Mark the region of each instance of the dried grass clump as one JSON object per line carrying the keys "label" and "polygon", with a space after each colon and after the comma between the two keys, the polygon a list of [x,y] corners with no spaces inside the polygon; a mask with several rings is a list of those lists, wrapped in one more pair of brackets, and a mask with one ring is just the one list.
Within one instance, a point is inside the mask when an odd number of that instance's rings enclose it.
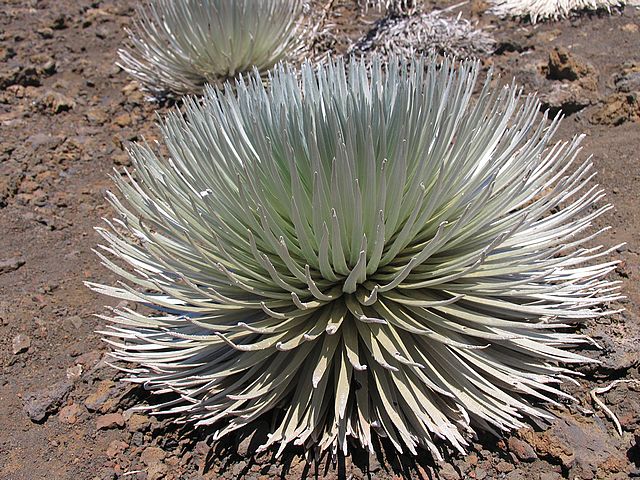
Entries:
{"label": "dried grass clump", "polygon": [[118,51],[122,68],[142,83],[145,88],[156,96],[195,94],[202,93],[205,84],[221,85],[240,74],[251,72],[254,68],[264,74],[281,60],[299,58],[304,50],[306,33],[300,22],[304,5],[303,0],[145,0],[138,9],[132,29],[128,31],[130,45]]}
{"label": "dried grass clump", "polygon": [[459,15],[454,18],[443,16],[441,11],[435,11],[428,13],[418,13],[407,16],[386,17],[378,21],[372,31],[353,45],[349,52],[358,56],[375,54],[386,58],[390,56],[399,55],[409,58],[416,55],[435,53],[442,55],[453,55],[461,58],[470,57],[480,57],[490,55],[495,47],[495,41],[490,35],[483,31],[474,27],[471,23]]}
{"label": "dried grass clump", "polygon": [[89,284],[96,291],[149,308],[114,308],[104,335],[131,380],[159,393],[175,393],[172,399],[149,407],[154,411],[179,415],[182,421],[218,427],[217,438],[267,415],[274,415],[274,429],[262,447],[302,445],[309,451],[347,451],[349,437],[373,452],[374,435],[386,436],[396,449],[416,455],[421,446],[438,458],[442,442],[464,452],[474,428],[495,431],[523,428],[527,418],[550,419],[552,415],[533,405],[537,400],[555,404],[558,397],[571,398],[558,387],[573,374],[566,366],[591,360],[567,349],[590,341],[572,329],[586,319],[610,314],[606,304],[619,298],[617,284],[605,278],[617,263],[601,259],[611,251],[589,246],[598,232],[587,232],[594,220],[611,207],[598,205],[605,193],[593,184],[592,163],[577,163],[580,139],[552,144],[559,120],[538,119],[539,101],[512,86],[494,90],[489,79],[475,96],[479,62],[390,61],[383,70],[379,56],[371,62],[334,60],[318,68],[306,63],[300,72],[279,66],[266,87],[258,74],[222,91],[208,87],[202,101],[187,97],[182,113],[175,111],[161,125],[169,156],[159,156],[148,144],[135,144],[130,152],[135,171],[127,177],[114,176],[120,195],[108,194],[118,217],[99,231],[104,240],[100,255],[105,265],[125,280],[116,286]]}
{"label": "dried grass clump", "polygon": [[533,24],[540,20],[556,20],[569,16],[572,12],[589,11],[594,11],[602,9],[608,10],[623,6],[627,2],[624,0],[492,0],[493,6],[489,12],[501,17],[515,17],[528,18]]}

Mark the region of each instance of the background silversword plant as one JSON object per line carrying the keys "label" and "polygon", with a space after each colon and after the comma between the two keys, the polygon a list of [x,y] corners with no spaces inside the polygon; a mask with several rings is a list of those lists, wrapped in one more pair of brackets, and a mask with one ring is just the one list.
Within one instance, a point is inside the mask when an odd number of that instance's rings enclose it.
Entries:
{"label": "background silversword plant", "polygon": [[619,7],[624,6],[626,0],[490,0],[493,5],[489,11],[494,14],[501,17],[518,17],[529,18],[533,24],[540,20],[550,19],[555,20],[568,16],[572,12],[576,12],[584,10],[594,11],[600,9],[605,9],[609,10],[613,7]]}
{"label": "background silversword plant", "polygon": [[495,40],[487,33],[473,25],[459,14],[455,17],[449,17],[442,15],[442,11],[435,10],[428,13],[419,12],[408,15],[386,17],[376,22],[374,28],[354,44],[350,49],[350,53],[356,55],[374,55],[384,57],[401,55],[409,58],[417,54],[421,55],[434,53],[442,55],[451,55],[459,57],[478,57],[491,55],[495,48]]}
{"label": "background silversword plant", "polygon": [[132,30],[128,31],[130,45],[119,52],[122,67],[155,95],[201,93],[206,83],[220,85],[239,74],[250,72],[254,67],[264,74],[281,60],[296,58],[304,49],[305,31],[300,22],[303,9],[303,0],[145,0],[137,10],[138,17],[134,22]]}
{"label": "background silversword plant", "polygon": [[480,64],[394,60],[383,70],[380,62],[333,61],[322,67],[303,66],[301,74],[280,66],[266,87],[258,76],[221,91],[209,87],[202,102],[187,98],[183,113],[172,112],[161,127],[169,156],[161,157],[145,144],[130,149],[136,172],[127,178],[114,177],[121,195],[107,195],[120,216],[99,232],[107,243],[100,254],[105,265],[128,281],[118,286],[88,284],[99,292],[156,309],[114,308],[106,334],[116,360],[129,363],[130,379],[158,392],[176,392],[175,399],[152,407],[202,425],[219,424],[218,438],[268,413],[275,414],[275,427],[264,446],[294,444],[346,452],[348,436],[371,450],[374,434],[386,436],[398,450],[414,453],[422,445],[438,456],[438,439],[463,452],[474,427],[494,431],[523,427],[525,417],[552,418],[531,401],[569,397],[557,387],[572,372],[563,365],[590,361],[564,348],[590,341],[569,328],[588,318],[612,313],[603,305],[618,298],[617,284],[604,279],[616,262],[597,260],[610,251],[586,246],[598,232],[584,233],[609,206],[595,206],[604,193],[589,182],[593,175],[591,162],[575,165],[580,139],[551,145],[559,121],[537,120],[539,103],[534,97],[522,98],[516,87],[492,88],[487,80],[476,99],[472,98]]}

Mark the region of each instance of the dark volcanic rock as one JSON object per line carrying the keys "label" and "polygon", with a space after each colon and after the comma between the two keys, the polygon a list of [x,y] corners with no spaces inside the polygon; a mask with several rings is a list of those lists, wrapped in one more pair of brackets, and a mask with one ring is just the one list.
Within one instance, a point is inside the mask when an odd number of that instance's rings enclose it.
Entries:
{"label": "dark volcanic rock", "polygon": [[12,85],[20,85],[24,87],[29,86],[41,86],[40,74],[34,66],[17,66],[9,69],[4,69],[0,71],[0,90],[3,90]]}
{"label": "dark volcanic rock", "polygon": [[622,472],[624,463],[624,455],[616,448],[615,441],[603,425],[592,420],[581,419],[580,423],[571,417],[564,416],[556,421],[550,428],[543,432],[536,432],[526,429],[518,431],[518,435],[534,448],[539,457],[562,466],[563,470],[569,472],[569,478],[610,478],[606,475]]}
{"label": "dark volcanic rock", "polygon": [[638,67],[638,70],[625,73],[618,75],[614,81],[616,89],[619,92],[628,93],[636,91],[640,91],[640,67]]}
{"label": "dark volcanic rock", "polygon": [[53,384],[46,388],[35,392],[29,392],[24,395],[24,411],[32,421],[38,423],[43,421],[50,415],[56,412],[63,403],[73,388],[73,383],[67,379]]}

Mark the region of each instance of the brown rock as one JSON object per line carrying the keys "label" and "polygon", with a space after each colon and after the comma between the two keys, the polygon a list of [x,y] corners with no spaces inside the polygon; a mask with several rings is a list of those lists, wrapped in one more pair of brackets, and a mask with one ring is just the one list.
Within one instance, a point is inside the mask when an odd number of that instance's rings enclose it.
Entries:
{"label": "brown rock", "polygon": [[16,257],[6,260],[0,260],[0,274],[2,274],[14,271],[18,269],[25,264],[25,260],[20,257]]}
{"label": "brown rock", "polygon": [[538,458],[532,446],[525,442],[515,437],[510,437],[508,441],[508,445],[509,449],[518,459],[522,461],[529,462],[533,461]]}
{"label": "brown rock", "polygon": [[157,463],[147,468],[147,480],[160,480],[164,478],[168,470],[168,466],[163,463]]}
{"label": "brown rock", "polygon": [[119,428],[123,427],[125,423],[124,419],[120,413],[110,413],[112,414],[101,415],[96,421],[96,429],[98,430]]}
{"label": "brown rock", "polygon": [[[198,471],[201,475],[204,471],[206,466],[208,456],[211,451],[211,447],[207,443],[206,441],[200,441],[196,443],[194,450],[195,463],[198,467]],[[371,456],[375,457],[374,455]]]}
{"label": "brown rock", "polygon": [[554,115],[561,110],[566,115],[578,112],[588,106],[597,102],[598,98],[595,92],[582,88],[578,83],[557,83],[552,86],[550,91],[540,94],[540,98],[544,109],[549,109],[551,114]]}
{"label": "brown rock", "polygon": [[66,375],[69,380],[76,381],[80,379],[82,375],[83,371],[83,369],[82,365],[78,364],[75,365],[66,369]]}
{"label": "brown rock", "polygon": [[95,350],[88,352],[82,354],[75,359],[75,363],[82,365],[86,367],[92,367],[98,363],[102,357],[102,353]]}
{"label": "brown rock", "polygon": [[150,466],[162,462],[166,456],[166,452],[158,447],[148,447],[141,453],[141,459],[145,465]]}
{"label": "brown rock", "polygon": [[142,104],[144,100],[144,95],[140,90],[138,82],[133,81],[123,87],[122,92],[126,97],[128,102],[134,104]]}
{"label": "brown rock", "polygon": [[130,81],[126,86],[122,88],[122,93],[128,96],[135,92],[139,90],[139,85],[137,81]]}
{"label": "brown rock", "polygon": [[13,338],[12,345],[12,351],[14,355],[25,352],[29,349],[31,345],[31,341],[29,337],[23,334],[18,334]]}
{"label": "brown rock", "polygon": [[[619,451],[619,446],[602,423],[586,418],[576,419],[570,416],[560,416],[549,429],[544,432],[535,432],[525,429],[518,431],[518,436],[532,446],[540,457],[549,457],[553,459],[551,463],[560,463],[565,470],[569,471],[569,478],[592,478],[598,467],[613,457],[617,458],[624,463],[624,454]],[[616,461],[610,460],[613,465]]]}
{"label": "brown rock", "polygon": [[113,155],[112,159],[114,163],[115,164],[119,166],[130,166],[131,164],[131,160],[128,154],[124,152],[118,152]]}
{"label": "brown rock", "polygon": [[97,390],[86,399],[84,403],[89,411],[99,411],[106,412],[107,410],[103,408],[108,399],[110,398],[112,391],[115,387],[115,383],[110,380],[105,380],[98,383]]}
{"label": "brown rock", "polygon": [[128,113],[124,113],[120,115],[119,115],[114,119],[114,123],[119,126],[121,127],[125,127],[130,126],[132,122],[131,115]]}
{"label": "brown rock", "polygon": [[612,474],[624,472],[626,471],[627,464],[625,461],[624,456],[620,455],[612,455],[606,459],[603,463],[598,466],[598,473],[600,478],[608,478]]}
{"label": "brown rock", "polygon": [[555,80],[564,80],[575,81],[587,77],[593,76],[596,72],[595,67],[588,63],[576,57],[566,49],[562,47],[557,47],[550,52],[548,65],[547,78]]}
{"label": "brown rock", "polygon": [[611,95],[605,99],[602,106],[592,114],[590,119],[592,123],[606,125],[619,125],[627,121],[640,121],[640,101],[639,99],[640,93],[635,92],[633,93],[616,93]]}
{"label": "brown rock", "polygon": [[21,182],[19,190],[20,193],[32,193],[40,189],[41,184],[40,183],[33,180],[27,179],[25,179],[25,180]]}
{"label": "brown rock", "polygon": [[82,413],[83,409],[80,405],[73,403],[62,408],[58,414],[58,418],[61,423],[72,425],[76,423],[79,417]]}
{"label": "brown rock", "polygon": [[84,322],[82,318],[80,316],[74,315],[75,316],[71,316],[66,319],[72,327],[76,329],[76,330],[81,328]]}
{"label": "brown rock", "polygon": [[496,471],[500,473],[506,473],[510,472],[514,470],[514,466],[510,463],[505,461],[500,461],[495,467]]}
{"label": "brown rock", "polygon": [[39,99],[38,104],[47,111],[52,114],[56,114],[70,110],[76,107],[76,102],[63,94],[59,92],[52,91],[48,91]]}
{"label": "brown rock", "polygon": [[119,440],[113,440],[109,445],[106,451],[106,454],[109,458],[113,458],[124,452],[128,448],[128,444],[126,442]]}
{"label": "brown rock", "polygon": [[134,413],[128,420],[127,425],[129,432],[143,431],[147,430],[150,424],[149,418],[145,415]]}
{"label": "brown rock", "polygon": [[458,480],[461,478],[460,475],[452,465],[448,463],[444,463],[440,468],[438,472],[440,478],[444,480]]}
{"label": "brown rock", "polygon": [[97,125],[101,125],[107,122],[108,116],[106,112],[101,108],[96,107],[88,109],[85,113],[85,116],[89,122]]}
{"label": "brown rock", "polygon": [[557,436],[554,433],[551,429],[541,433],[537,433],[529,429],[522,429],[518,431],[520,437],[534,448],[537,454],[551,457],[557,460],[566,468],[571,468],[575,458],[575,453],[570,444]]}

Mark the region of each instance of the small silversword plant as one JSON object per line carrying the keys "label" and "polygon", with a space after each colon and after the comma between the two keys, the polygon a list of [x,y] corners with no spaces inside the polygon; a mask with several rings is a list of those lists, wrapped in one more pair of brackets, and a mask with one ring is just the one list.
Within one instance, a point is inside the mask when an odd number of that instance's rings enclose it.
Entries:
{"label": "small silversword plant", "polygon": [[130,46],[119,51],[121,66],[156,96],[194,94],[202,93],[205,84],[221,85],[240,74],[250,72],[256,67],[262,74],[284,59],[293,59],[300,55],[304,48],[305,31],[300,22],[303,9],[303,0],[146,0],[139,9],[132,30],[128,30]]}
{"label": "small silversword plant", "polygon": [[176,392],[172,400],[149,407],[201,425],[217,425],[217,438],[270,413],[274,427],[263,448],[293,444],[323,451],[347,450],[348,437],[372,451],[374,435],[385,436],[400,451],[415,453],[420,445],[439,457],[438,441],[464,451],[474,428],[497,431],[523,427],[527,416],[544,420],[552,416],[534,405],[535,400],[553,403],[566,395],[557,385],[571,378],[567,365],[590,361],[567,348],[590,341],[570,329],[586,319],[611,313],[605,305],[618,298],[617,285],[604,278],[616,263],[599,260],[610,251],[589,246],[598,232],[586,231],[609,206],[596,206],[605,194],[591,182],[592,163],[576,164],[580,140],[551,144],[559,120],[538,120],[539,100],[522,96],[514,85],[496,90],[487,81],[474,98],[479,63],[393,60],[383,69],[379,58],[372,63],[333,61],[317,68],[305,63],[300,73],[280,65],[266,87],[258,74],[223,91],[209,87],[202,101],[186,98],[183,113],[172,112],[161,126],[168,153],[162,157],[147,145],[134,145],[130,152],[136,170],[128,177],[114,176],[120,195],[107,194],[119,216],[99,231],[105,242],[100,255],[105,265],[126,280],[117,286],[89,284],[96,291],[150,308],[114,308],[105,335],[115,359],[127,366],[131,381],[161,393]]}
{"label": "small silversword plant", "polygon": [[410,15],[386,17],[376,22],[374,28],[354,44],[350,49],[350,53],[354,55],[373,55],[385,57],[402,55],[409,58],[415,55],[437,54],[461,57],[481,57],[490,55],[495,49],[495,41],[489,34],[474,26],[460,15],[453,17],[444,16],[441,11],[435,10],[428,13],[419,12]]}

